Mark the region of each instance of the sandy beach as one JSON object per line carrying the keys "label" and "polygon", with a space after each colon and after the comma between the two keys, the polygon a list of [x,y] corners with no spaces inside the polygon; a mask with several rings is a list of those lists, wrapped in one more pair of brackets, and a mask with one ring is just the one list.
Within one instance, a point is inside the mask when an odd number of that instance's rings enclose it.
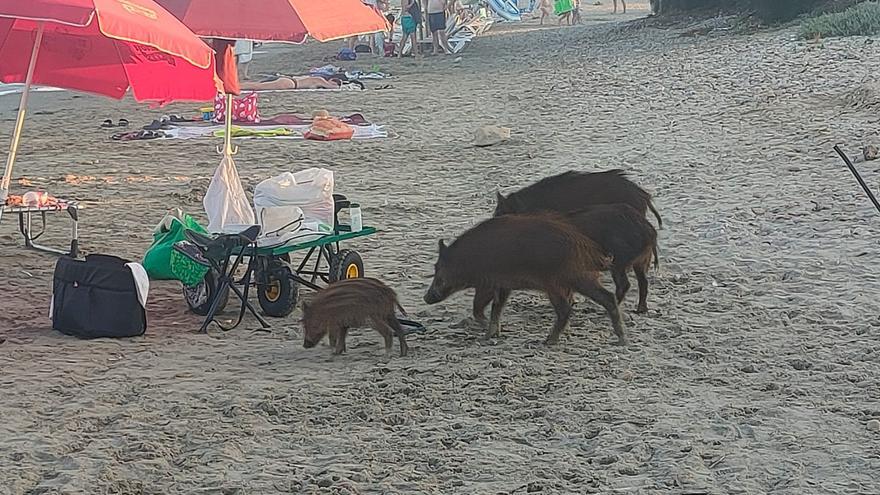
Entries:
{"label": "sandy beach", "polygon": [[[0,494],[332,493],[337,494],[665,493],[682,494],[880,494],[880,433],[868,427],[880,417],[880,301],[878,215],[831,147],[838,143],[855,156],[864,144],[879,144],[880,84],[875,83],[880,44],[865,38],[830,39],[820,45],[799,40],[794,27],[737,35],[719,28],[706,36],[681,36],[684,27],[664,29],[627,23],[648,14],[647,3],[632,3],[629,14],[612,16],[606,3],[584,8],[581,26],[498,25],[457,56],[414,60],[365,59],[345,66],[393,72],[392,89],[325,93],[270,93],[260,100],[262,113],[329,111],[335,114],[359,112],[390,131],[389,139],[327,143],[263,139],[242,141],[236,160],[246,188],[284,171],[320,166],[336,172],[336,190],[360,200],[365,223],[382,231],[349,244],[364,256],[367,273],[392,285],[410,314],[430,330],[409,339],[410,356],[385,359],[379,335],[369,329],[350,334],[347,354],[332,360],[327,345],[303,350],[299,310],[262,333],[251,317],[235,331],[197,334],[201,319],[187,312],[178,283],[154,282],[148,305],[149,328],[143,338],[85,341],[55,333],[47,316],[55,258],[23,250],[14,217],[0,223],[0,438]],[[553,310],[540,294],[516,293],[507,308],[502,337],[485,342],[480,332],[456,325],[470,311],[470,291],[429,308],[422,300],[436,258],[437,238],[450,239],[493,213],[495,190],[508,192],[560,171],[626,168],[635,181],[653,193],[665,227],[659,233],[661,268],[650,275],[649,314],[635,315],[635,288],[623,305],[631,345],[616,347],[607,318],[595,303],[578,299],[569,332],[555,348],[541,344],[553,321]],[[126,118],[138,127],[165,113],[193,113],[199,104],[175,104],[163,109],[68,92],[39,92],[32,97],[13,189],[39,188],[83,203],[80,233],[84,251],[140,259],[165,211],[178,206],[204,220],[201,199],[219,159],[212,139],[114,142],[102,120]],[[302,46],[262,46],[250,73],[302,73],[336,51],[336,46],[312,43]],[[511,141],[487,149],[471,145],[474,130],[489,124],[513,128]],[[0,96],[0,136],[10,136],[19,98]],[[873,189],[880,185],[880,161],[858,164]],[[47,241],[63,242],[67,223],[59,215],[56,234]]]}

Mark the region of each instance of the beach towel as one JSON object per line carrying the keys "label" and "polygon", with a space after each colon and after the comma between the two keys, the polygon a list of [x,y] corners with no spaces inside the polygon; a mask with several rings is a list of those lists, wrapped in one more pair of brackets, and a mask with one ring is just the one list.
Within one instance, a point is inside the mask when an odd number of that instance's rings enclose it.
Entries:
{"label": "beach towel", "polygon": [[[187,139],[210,138],[214,138],[214,132],[223,130],[223,126],[216,125],[207,127],[191,126],[180,127],[165,131],[166,137],[166,141],[172,139]],[[371,124],[362,126],[352,126],[353,132],[352,140],[364,140],[385,138],[389,137],[388,131],[382,126]],[[285,139],[300,140],[304,139],[303,133],[308,130],[309,125],[288,125],[283,127],[293,132],[290,134],[265,136],[267,135],[254,135],[237,137],[232,136],[237,139],[266,139],[281,140]],[[247,128],[268,129],[273,129],[279,126],[253,126]]]}
{"label": "beach towel", "polygon": [[554,13],[557,15],[561,15],[570,12],[574,10],[574,5],[573,0],[556,0],[554,6]]}
{"label": "beach towel", "polygon": [[[293,130],[283,127],[278,127],[267,129],[245,128],[237,126],[232,126],[232,137],[271,137],[288,136],[293,134]],[[225,137],[226,132],[224,128],[213,132],[214,137]]]}
{"label": "beach towel", "polygon": [[266,93],[289,92],[329,92],[352,91],[361,91],[365,90],[365,86],[356,82],[343,82],[339,88],[307,88],[285,89],[266,89],[253,91],[253,93]]}

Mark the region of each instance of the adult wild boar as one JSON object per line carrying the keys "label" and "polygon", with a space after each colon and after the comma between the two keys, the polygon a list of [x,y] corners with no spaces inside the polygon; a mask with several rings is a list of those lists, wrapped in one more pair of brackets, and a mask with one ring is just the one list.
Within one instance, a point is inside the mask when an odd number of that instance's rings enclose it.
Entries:
{"label": "adult wild boar", "polygon": [[498,192],[495,216],[543,211],[553,211],[566,213],[580,210],[588,206],[599,204],[620,203],[627,204],[643,214],[650,210],[658,221],[658,226],[662,227],[662,219],[654,207],[649,193],[628,179],[625,172],[619,169],[590,173],[575,171],[570,171],[546,178],[511,194],[506,197]]}
{"label": "adult wild boar", "polygon": [[[596,243],[613,260],[609,270],[615,283],[617,300],[620,304],[631,286],[627,274],[630,268],[635,272],[639,288],[638,314],[647,312],[646,302],[648,290],[647,272],[652,262],[657,266],[657,232],[643,214],[626,204],[602,204],[590,206],[582,210],[564,215],[564,220],[572,224],[581,233]],[[494,294],[477,289],[474,298],[474,319],[479,323],[485,325],[484,309],[493,300]]]}
{"label": "adult wild boar", "polygon": [[543,214],[539,215],[511,215],[489,219],[468,230],[447,247],[441,239],[432,283],[424,298],[426,303],[433,304],[443,301],[454,293],[469,288],[494,295],[487,337],[496,336],[500,331],[500,314],[512,290],[538,290],[547,294],[556,313],[556,322],[546,340],[546,344],[555,344],[566,327],[572,310],[573,293],[577,292],[595,301],[606,309],[619,343],[626,344],[626,336],[615,296],[598,283],[598,272],[609,268],[611,261],[593,241],[579,233],[575,227],[557,215]]}

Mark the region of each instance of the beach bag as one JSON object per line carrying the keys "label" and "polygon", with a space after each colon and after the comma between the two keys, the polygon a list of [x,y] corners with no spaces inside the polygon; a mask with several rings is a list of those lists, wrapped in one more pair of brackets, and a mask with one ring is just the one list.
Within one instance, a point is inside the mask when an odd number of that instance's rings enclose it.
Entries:
{"label": "beach bag", "polygon": [[[233,98],[232,110],[233,122],[254,123],[260,123],[260,119],[258,107],[258,94],[254,92],[243,97]],[[216,94],[214,102],[214,121],[218,123],[224,123],[226,115],[226,94]]]}
{"label": "beach bag", "polygon": [[83,261],[68,257],[61,257],[56,264],[53,280],[53,292],[50,313],[53,329],[68,335],[84,338],[117,337],[130,337],[143,335],[147,325],[145,307],[149,285],[146,273],[140,264],[128,262],[118,257],[105,255],[90,255]]}
{"label": "beach bag", "polygon": [[330,117],[315,119],[313,123],[303,134],[304,139],[323,141],[344,140],[349,140],[353,138],[354,133],[354,129],[350,126],[342,122],[338,119]]}
{"label": "beach bag", "polygon": [[203,203],[209,222],[207,230],[212,233],[238,233],[251,226],[256,224],[254,212],[247,198],[232,157],[224,156],[215,172],[204,197]]}
{"label": "beach bag", "polygon": [[202,277],[207,273],[207,268],[189,259],[176,256],[176,252],[173,248],[174,243],[185,240],[185,230],[192,230],[202,234],[208,234],[205,229],[189,215],[179,211],[167,214],[153,232],[153,242],[144,255],[142,264],[151,280],[179,280],[184,282],[191,277],[187,273],[195,273],[191,276],[199,279],[198,274]]}
{"label": "beach bag", "polygon": [[334,202],[333,197],[334,179],[332,171],[321,168],[311,168],[295,173],[287,172],[263,181],[256,186],[254,192],[254,204],[264,209],[274,207],[296,207],[302,210],[304,223],[317,223],[334,228]]}

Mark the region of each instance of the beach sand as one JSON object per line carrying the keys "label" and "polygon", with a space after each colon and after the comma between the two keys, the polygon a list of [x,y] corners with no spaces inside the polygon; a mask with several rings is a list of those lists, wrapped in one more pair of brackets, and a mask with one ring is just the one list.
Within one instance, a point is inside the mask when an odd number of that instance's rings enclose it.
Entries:
{"label": "beach sand", "polygon": [[[647,5],[635,3],[627,16],[610,16],[610,6],[584,7],[584,26],[538,28],[537,21],[495,28],[456,57],[374,62],[394,74],[393,89],[358,93],[274,93],[260,99],[262,113],[326,109],[337,115],[357,111],[392,131],[389,139],[362,142],[242,141],[236,160],[247,187],[283,171],[322,165],[336,172],[337,189],[362,203],[364,222],[382,229],[379,234],[349,243],[364,256],[367,273],[394,286],[409,313],[428,327],[429,334],[410,337],[410,356],[384,359],[379,336],[370,329],[352,333],[347,355],[331,360],[328,346],[303,350],[298,311],[261,333],[252,317],[231,333],[196,334],[201,319],[186,312],[178,284],[156,281],[150,290],[148,334],[136,339],[82,341],[53,332],[47,316],[55,258],[22,250],[14,218],[4,218],[0,230],[0,443],[0,494],[83,493],[186,493],[493,494],[497,493],[864,494],[880,492],[880,434],[868,427],[880,414],[880,355],[876,263],[880,258],[878,216],[830,147],[838,143],[855,155],[863,144],[876,143],[880,89],[874,82],[880,45],[864,38],[803,43],[792,29],[681,38],[682,29],[621,29],[621,21],[647,15]],[[652,273],[648,315],[635,315],[635,288],[623,305],[631,345],[614,347],[608,320],[594,303],[578,300],[569,332],[557,348],[541,345],[554,318],[549,304],[538,294],[516,293],[503,317],[503,337],[485,342],[479,332],[455,325],[470,311],[470,291],[428,308],[423,302],[440,237],[448,240],[492,213],[495,190],[509,191],[563,170],[602,170],[620,166],[654,194],[666,228],[660,231],[661,269]],[[199,105],[176,104],[164,109],[65,92],[34,94],[15,175],[58,196],[83,200],[81,234],[84,250],[138,259],[151,242],[151,229],[175,205],[204,218],[200,199],[219,160],[213,140],[118,143],[98,124],[123,117],[141,126],[165,112],[192,114]],[[263,47],[250,72],[302,72],[335,51],[335,45]],[[513,128],[511,141],[488,149],[471,146],[473,131],[489,123]],[[0,97],[0,135],[10,135],[18,98]],[[878,186],[880,167],[870,162],[859,165],[869,185]],[[48,241],[63,242],[67,224],[58,216],[58,233]],[[369,69],[370,59],[350,65]]]}

